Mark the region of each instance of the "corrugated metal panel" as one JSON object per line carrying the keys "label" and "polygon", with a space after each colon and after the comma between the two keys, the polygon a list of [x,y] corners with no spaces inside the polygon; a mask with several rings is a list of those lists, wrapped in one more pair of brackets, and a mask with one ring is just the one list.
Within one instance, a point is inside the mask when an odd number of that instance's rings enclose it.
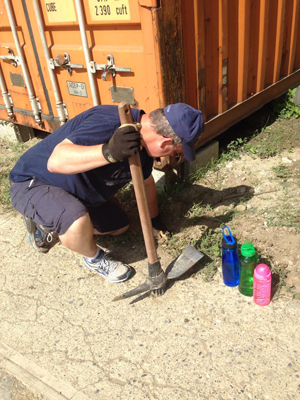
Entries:
{"label": "corrugated metal panel", "polygon": [[206,122],[206,131],[199,144],[206,142],[228,128],[232,124],[243,118],[292,87],[300,84],[300,73],[299,69],[300,51],[299,41],[300,39],[299,0],[186,0],[181,2],[183,21],[183,39],[184,45],[186,102],[204,111]]}
{"label": "corrugated metal panel", "polygon": [[[3,96],[0,100],[0,119],[15,118],[16,123],[40,128],[50,133],[67,119],[97,104],[116,104],[123,100],[148,112],[155,108],[179,101],[184,102],[202,110],[206,121],[205,132],[198,145],[203,144],[291,87],[300,84],[300,0],[139,0],[54,0],[0,0],[0,83]],[[161,165],[176,161],[166,158]]]}
{"label": "corrugated metal panel", "polygon": [[[32,80],[34,92],[41,106],[41,116],[42,122],[39,127],[50,132],[59,126],[61,122],[97,104],[112,104],[119,101],[126,100],[134,106],[149,110],[156,108],[161,104],[160,67],[156,56],[158,49],[155,40],[152,10],[158,3],[154,0],[144,0],[139,3],[135,0],[108,0],[104,1],[92,0],[0,0],[1,56],[0,63],[6,88],[12,98],[15,123],[35,126],[36,122],[32,115],[28,85],[19,86],[16,90],[10,78],[12,73],[19,76],[19,80],[25,80],[25,73],[22,64],[16,66],[4,59],[7,51],[3,46],[8,47],[19,57],[12,33],[15,28],[20,38],[20,45],[24,52],[25,63],[29,68],[28,78]],[[3,100],[0,104],[0,118],[8,119]],[[16,22],[8,21],[10,13]]]}

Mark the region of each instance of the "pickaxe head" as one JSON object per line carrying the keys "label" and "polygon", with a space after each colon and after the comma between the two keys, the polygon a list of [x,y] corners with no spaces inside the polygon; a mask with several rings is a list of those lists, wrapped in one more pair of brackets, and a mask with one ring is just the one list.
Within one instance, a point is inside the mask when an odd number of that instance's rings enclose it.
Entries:
{"label": "pickaxe head", "polygon": [[116,301],[132,297],[142,293],[145,294],[152,291],[156,295],[160,295],[164,294],[165,290],[164,290],[167,280],[173,280],[181,276],[196,264],[196,263],[205,255],[191,246],[187,246],[179,256],[179,257],[171,262],[164,273],[162,269],[159,261],[153,264],[148,264],[149,271],[149,275],[144,283],[137,287],[121,295],[114,298],[113,301]]}

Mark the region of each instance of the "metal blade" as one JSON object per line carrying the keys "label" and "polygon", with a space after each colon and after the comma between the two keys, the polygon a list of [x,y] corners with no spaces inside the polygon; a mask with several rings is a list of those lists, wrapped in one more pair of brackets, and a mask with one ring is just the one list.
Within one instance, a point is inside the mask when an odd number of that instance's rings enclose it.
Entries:
{"label": "metal blade", "polygon": [[[144,283],[137,287],[125,293],[114,298],[113,302],[132,297],[139,294],[144,294],[141,298],[145,295],[150,294],[151,291],[157,294],[158,289],[163,294],[166,281],[170,279],[175,279],[181,276],[197,263],[205,255],[191,246],[187,246],[180,255],[180,256],[169,264],[165,273],[163,272],[159,275],[153,277],[149,276]],[[131,304],[141,299],[132,300]]]}
{"label": "metal blade", "polygon": [[204,257],[204,254],[197,250],[192,246],[187,246],[180,255],[177,259],[176,259],[168,266],[166,271],[167,279],[175,279],[182,275],[186,272],[192,267],[203,257]]}
{"label": "metal blade", "polygon": [[146,292],[150,290],[150,285],[148,280],[147,279],[144,283],[137,287],[121,295],[117,296],[112,300],[113,302],[128,298],[136,295],[139,294]]}

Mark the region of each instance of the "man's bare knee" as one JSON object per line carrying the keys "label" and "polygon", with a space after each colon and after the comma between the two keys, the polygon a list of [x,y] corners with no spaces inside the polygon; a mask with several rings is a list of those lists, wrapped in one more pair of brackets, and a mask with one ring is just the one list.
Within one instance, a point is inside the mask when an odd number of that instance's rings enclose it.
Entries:
{"label": "man's bare knee", "polygon": [[92,225],[89,214],[88,213],[84,213],[75,220],[73,222],[67,230],[62,236],[71,232],[76,232],[80,233],[83,231],[90,230],[92,226]]}

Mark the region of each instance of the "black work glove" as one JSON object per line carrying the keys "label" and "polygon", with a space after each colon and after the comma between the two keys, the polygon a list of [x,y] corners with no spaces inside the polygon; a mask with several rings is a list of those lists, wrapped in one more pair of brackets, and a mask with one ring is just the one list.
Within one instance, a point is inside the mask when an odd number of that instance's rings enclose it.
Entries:
{"label": "black work glove", "polygon": [[154,237],[160,242],[164,242],[169,240],[171,237],[172,236],[170,231],[167,229],[162,220],[160,215],[159,213],[156,217],[151,219]]}
{"label": "black work glove", "polygon": [[141,127],[141,125],[137,123],[133,123],[131,124],[125,124],[120,126],[114,133],[109,142],[102,147],[102,150],[104,158],[111,163],[119,161],[121,162],[135,154],[140,151],[141,143],[141,139],[139,130]]}

